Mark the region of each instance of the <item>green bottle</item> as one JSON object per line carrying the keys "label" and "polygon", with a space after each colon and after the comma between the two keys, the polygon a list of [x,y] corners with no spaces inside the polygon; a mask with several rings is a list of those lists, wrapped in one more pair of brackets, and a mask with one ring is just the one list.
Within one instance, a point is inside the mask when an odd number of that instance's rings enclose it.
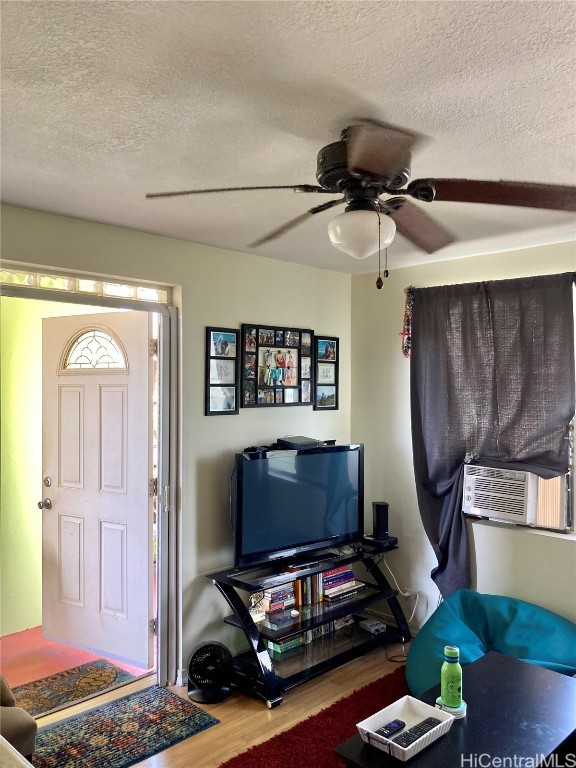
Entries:
{"label": "green bottle", "polygon": [[451,708],[457,708],[461,706],[462,702],[462,669],[459,660],[459,647],[448,645],[444,649],[444,661],[441,668],[441,700],[444,705]]}

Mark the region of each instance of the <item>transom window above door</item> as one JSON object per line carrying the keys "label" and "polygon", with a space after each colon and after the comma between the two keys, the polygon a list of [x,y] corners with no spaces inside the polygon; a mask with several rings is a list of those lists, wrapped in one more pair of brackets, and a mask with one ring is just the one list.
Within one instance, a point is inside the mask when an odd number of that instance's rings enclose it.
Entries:
{"label": "transom window above door", "polygon": [[153,305],[168,305],[172,303],[172,289],[168,286],[164,286],[149,284],[139,284],[124,280],[103,279],[89,275],[81,275],[61,273],[56,271],[44,272],[4,261],[0,270],[0,285],[7,287],[30,288],[53,293],[68,293],[87,296],[120,299],[132,305],[143,302]]}
{"label": "transom window above door", "polygon": [[81,370],[85,372],[107,369],[122,372],[127,371],[128,367],[127,357],[122,348],[121,342],[110,333],[100,328],[93,328],[84,331],[69,344],[62,360],[60,368],[61,372],[72,372]]}

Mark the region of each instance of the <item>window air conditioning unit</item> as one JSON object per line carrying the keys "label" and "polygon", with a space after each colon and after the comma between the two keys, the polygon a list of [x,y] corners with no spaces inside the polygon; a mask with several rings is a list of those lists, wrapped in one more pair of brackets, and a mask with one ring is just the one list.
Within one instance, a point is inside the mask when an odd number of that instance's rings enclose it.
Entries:
{"label": "window air conditioning unit", "polygon": [[567,532],[572,528],[572,516],[569,512],[567,480],[566,476],[560,476],[549,479],[544,479],[530,472],[496,468],[472,464],[467,464],[464,469],[463,510],[465,514],[525,525],[545,528]]}

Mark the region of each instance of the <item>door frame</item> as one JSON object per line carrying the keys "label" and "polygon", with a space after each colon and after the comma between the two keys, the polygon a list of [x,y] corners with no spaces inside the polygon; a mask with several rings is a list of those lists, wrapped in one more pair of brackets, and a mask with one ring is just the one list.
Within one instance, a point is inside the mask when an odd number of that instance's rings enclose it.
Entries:
{"label": "door frame", "polygon": [[[157,560],[157,621],[156,625],[157,683],[163,686],[176,683],[178,671],[179,645],[178,619],[180,607],[178,584],[177,541],[177,518],[176,499],[178,456],[178,419],[177,350],[178,310],[174,305],[102,296],[88,296],[72,293],[4,283],[0,290],[2,296],[93,306],[145,311],[159,315],[158,362],[159,390],[158,479]],[[100,276],[100,279],[118,280],[112,276]],[[12,266],[5,262],[7,268]]]}

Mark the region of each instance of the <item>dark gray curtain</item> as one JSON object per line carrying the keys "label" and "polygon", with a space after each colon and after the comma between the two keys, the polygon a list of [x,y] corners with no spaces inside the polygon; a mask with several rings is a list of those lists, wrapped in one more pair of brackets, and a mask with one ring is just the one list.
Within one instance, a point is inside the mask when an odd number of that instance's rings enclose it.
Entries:
{"label": "dark gray curtain", "polygon": [[499,463],[521,463],[524,469],[546,476],[566,473],[569,461],[568,425],[574,414],[575,390],[572,286],[576,273],[420,289],[413,289],[411,365],[411,410],[414,468],[419,508],[423,524],[439,563],[431,575],[444,597],[471,584],[466,524],[461,511],[463,469],[466,454],[470,452]]}

